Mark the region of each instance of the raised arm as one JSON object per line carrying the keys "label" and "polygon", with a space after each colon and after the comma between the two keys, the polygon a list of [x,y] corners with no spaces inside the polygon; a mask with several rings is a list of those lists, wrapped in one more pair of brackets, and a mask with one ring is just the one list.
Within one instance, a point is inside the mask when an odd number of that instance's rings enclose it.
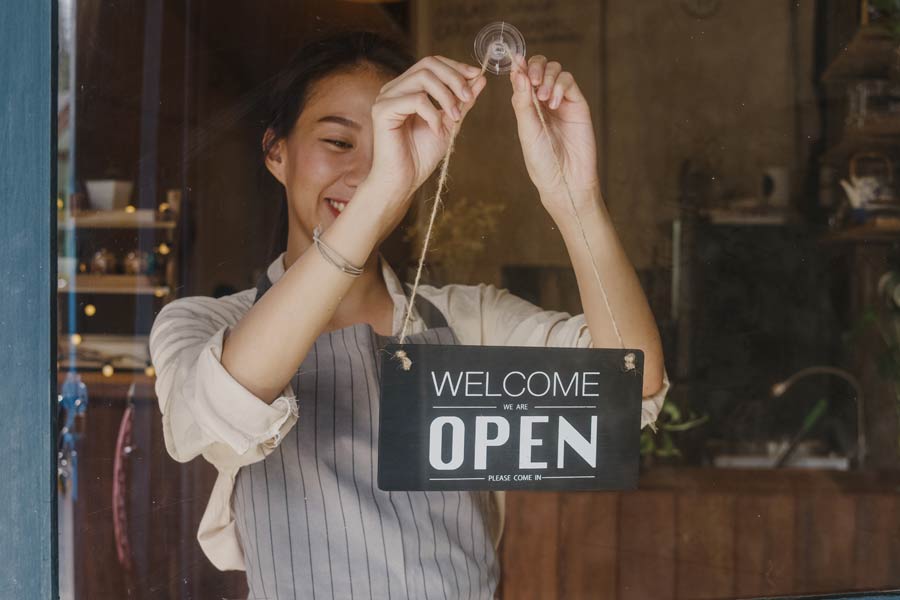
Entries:
{"label": "raised arm", "polygon": [[[617,235],[601,195],[596,162],[597,152],[588,104],[570,73],[562,70],[561,65],[538,55],[531,57],[527,65],[520,58],[510,75],[513,91],[512,100],[528,172],[540,195],[540,199],[562,234],[576,275],[580,294],[593,344],[602,347],[619,347],[620,343],[592,265],[592,254],[620,334],[626,346],[640,348],[645,353],[643,391],[645,397],[656,393],[663,387],[664,363],[658,328],[636,274]],[[532,85],[536,90],[536,95],[550,134],[549,140],[545,133],[532,98]],[[560,158],[561,173],[553,152]]]}
{"label": "raised arm", "polygon": [[[374,145],[362,138],[352,152],[364,152],[372,146],[371,167],[344,210],[322,236],[325,243],[354,265],[365,265],[376,247],[397,225],[407,210],[412,195],[431,173],[446,150],[452,130],[465,115],[484,86],[485,80],[477,68],[438,57],[427,57],[382,87],[371,110]],[[288,382],[316,339],[327,325],[355,280],[330,264],[310,243],[283,276],[250,310],[225,340],[221,362],[238,382],[266,402],[271,402]],[[269,167],[278,178],[288,159],[277,152],[268,158]],[[358,162],[363,154],[350,157]]]}

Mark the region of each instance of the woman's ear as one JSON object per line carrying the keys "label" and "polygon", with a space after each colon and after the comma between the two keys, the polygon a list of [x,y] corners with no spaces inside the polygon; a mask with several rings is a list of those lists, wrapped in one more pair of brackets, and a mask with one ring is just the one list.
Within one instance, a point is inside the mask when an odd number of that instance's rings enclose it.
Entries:
{"label": "woman's ear", "polygon": [[271,128],[267,128],[264,134],[262,142],[262,149],[265,155],[265,164],[270,173],[283,185],[285,185],[286,177],[286,144],[284,138],[276,139],[275,133]]}

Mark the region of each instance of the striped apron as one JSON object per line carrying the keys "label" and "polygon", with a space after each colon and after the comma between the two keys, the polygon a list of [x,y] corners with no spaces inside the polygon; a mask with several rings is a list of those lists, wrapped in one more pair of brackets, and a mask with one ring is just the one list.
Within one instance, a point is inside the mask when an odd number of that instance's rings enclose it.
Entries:
{"label": "striped apron", "polygon": [[[265,460],[239,469],[232,498],[238,534],[245,557],[250,599],[314,599],[349,598],[449,600],[460,598],[493,599],[500,571],[487,520],[492,500],[488,492],[383,492],[377,486],[380,363],[383,345],[397,340],[376,334],[369,324],[359,324],[320,335],[291,382],[299,404],[299,422]],[[458,340],[435,305],[419,297],[416,304],[427,330],[407,337],[408,343],[458,344]],[[256,301],[272,285],[264,274],[257,287]]]}

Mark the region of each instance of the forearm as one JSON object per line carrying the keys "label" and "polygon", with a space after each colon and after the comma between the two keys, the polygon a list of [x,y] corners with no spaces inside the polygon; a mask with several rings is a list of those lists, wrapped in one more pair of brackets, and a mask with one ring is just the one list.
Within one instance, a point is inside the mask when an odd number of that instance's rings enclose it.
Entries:
{"label": "forearm", "polygon": [[[332,316],[355,280],[325,260],[312,243],[278,281],[246,314],[231,332],[223,347],[222,364],[234,378],[253,394],[269,403],[279,396]],[[322,235],[322,240],[353,264],[364,265],[379,241],[381,226],[380,203],[365,197],[369,192],[361,186],[342,214]]]}
{"label": "forearm", "polygon": [[653,315],[636,273],[623,248],[599,191],[595,190],[576,199],[580,218],[609,302],[608,310],[591,263],[591,257],[568,199],[545,201],[545,205],[567,207],[552,215],[562,235],[573,265],[586,318],[594,347],[621,347],[610,316],[610,308],[626,347],[642,349],[644,353],[643,395],[648,396],[658,391],[661,386],[664,365],[660,335]]}

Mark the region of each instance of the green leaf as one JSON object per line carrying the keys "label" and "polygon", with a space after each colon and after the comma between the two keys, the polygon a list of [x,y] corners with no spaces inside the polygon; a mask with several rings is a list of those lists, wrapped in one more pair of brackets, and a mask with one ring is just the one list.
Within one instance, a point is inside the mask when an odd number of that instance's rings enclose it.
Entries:
{"label": "green leaf", "polygon": [[665,415],[669,417],[670,421],[677,422],[681,420],[681,412],[677,405],[673,402],[665,402],[663,405],[662,411]]}
{"label": "green leaf", "polygon": [[702,415],[704,416],[682,423],[670,423],[664,424],[660,427],[665,431],[674,432],[686,431],[694,428],[704,423],[709,420],[709,415]]}

